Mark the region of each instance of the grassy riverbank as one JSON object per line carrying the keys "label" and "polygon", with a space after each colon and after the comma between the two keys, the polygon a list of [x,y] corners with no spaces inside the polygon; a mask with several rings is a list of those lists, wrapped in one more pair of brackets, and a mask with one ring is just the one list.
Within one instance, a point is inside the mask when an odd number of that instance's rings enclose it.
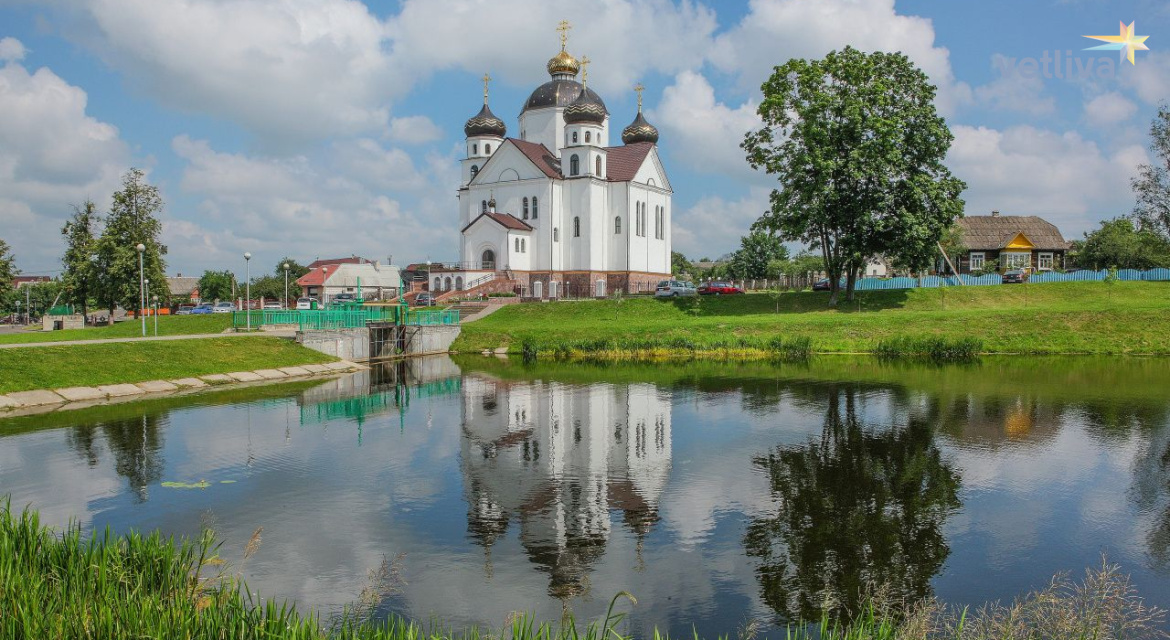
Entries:
{"label": "grassy riverbank", "polygon": [[[46,332],[39,329],[0,333],[0,344],[10,344],[40,342],[52,342],[78,340],[93,340],[115,338],[133,338],[141,336],[141,320],[127,320],[107,327],[97,327]],[[221,333],[231,327],[231,314],[202,314],[182,316],[159,316],[158,321],[158,336],[209,334]],[[154,318],[147,317],[147,336],[155,336]]]}
{"label": "grassy riverbank", "polygon": [[4,349],[0,350],[0,393],[28,390],[143,382],[222,373],[332,362],[336,359],[283,339],[262,337],[237,337],[182,340],[70,345]]}
{"label": "grassy riverbank", "polygon": [[813,353],[873,353],[881,343],[924,344],[941,341],[952,345],[974,337],[986,353],[1170,355],[1170,282],[1078,282],[1049,284],[862,292],[858,301],[835,310],[826,309],[827,294],[809,292],[663,300],[645,298],[541,304],[511,305],[465,327],[453,348],[460,351],[477,351],[505,346],[518,355],[526,341],[543,354],[591,353],[605,357],[690,355],[708,353],[723,357],[768,357],[768,344],[779,336],[785,340],[807,339]]}
{"label": "grassy riverbank", "polygon": [[[229,553],[216,544],[210,531],[195,542],[134,533],[118,537],[108,530],[85,539],[77,526],[59,535],[42,526],[34,512],[13,513],[6,502],[0,507],[0,637],[17,639],[52,638],[218,638],[284,640],[477,640],[488,636],[509,640],[630,640],[622,630],[623,614],[613,615],[613,602],[605,619],[580,627],[568,616],[558,624],[538,624],[526,615],[513,616],[502,629],[453,631],[435,622],[426,628],[397,618],[377,622],[373,613],[389,592],[387,586],[373,579],[356,601],[328,625],[314,613],[301,614],[292,606],[250,594],[224,562]],[[1143,606],[1124,577],[1110,567],[1088,572],[1082,584],[1057,579],[1053,586],[1008,605],[992,605],[975,612],[957,610],[929,600],[900,609],[883,607],[877,599],[848,622],[822,621],[820,640],[913,640],[944,637],[959,640],[1009,640],[1029,638],[1156,638],[1164,616]],[[256,534],[243,551],[244,560],[258,551],[261,542]],[[787,632],[788,638],[812,638],[798,625]],[[754,637],[754,633],[741,632],[739,638]]]}

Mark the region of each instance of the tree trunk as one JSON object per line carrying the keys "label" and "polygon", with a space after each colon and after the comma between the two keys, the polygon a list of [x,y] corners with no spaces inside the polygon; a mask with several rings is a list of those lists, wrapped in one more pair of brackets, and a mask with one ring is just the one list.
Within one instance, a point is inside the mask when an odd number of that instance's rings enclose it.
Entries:
{"label": "tree trunk", "polygon": [[853,302],[855,299],[855,289],[858,273],[858,269],[853,266],[848,267],[847,279],[846,298],[848,302]]}

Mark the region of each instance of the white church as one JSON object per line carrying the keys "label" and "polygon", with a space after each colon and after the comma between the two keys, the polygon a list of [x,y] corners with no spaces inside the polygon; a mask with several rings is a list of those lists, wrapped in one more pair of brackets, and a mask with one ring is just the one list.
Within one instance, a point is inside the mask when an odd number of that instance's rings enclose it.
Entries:
{"label": "white church", "polygon": [[507,125],[489,109],[486,75],[483,108],[465,124],[466,158],[462,160],[462,178],[458,196],[461,236],[461,264],[432,270],[432,290],[470,289],[486,281],[508,282],[533,298],[604,296],[616,291],[629,292],[650,290],[671,272],[671,187],[657,149],[658,132],[642,115],[640,86],[637,115],[621,133],[621,145],[611,146],[610,115],[600,96],[588,87],[588,58],[576,59],[565,50],[567,23],[561,22],[561,51],[546,64],[551,79],[533,91],[519,114],[519,137],[507,137]]}

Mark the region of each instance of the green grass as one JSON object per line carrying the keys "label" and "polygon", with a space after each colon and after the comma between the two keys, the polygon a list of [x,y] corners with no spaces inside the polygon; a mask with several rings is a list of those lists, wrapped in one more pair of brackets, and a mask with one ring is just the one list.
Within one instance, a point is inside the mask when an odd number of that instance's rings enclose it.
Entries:
{"label": "green grass", "polygon": [[[7,500],[0,502],[0,637],[18,640],[48,638],[214,638],[290,640],[629,640],[633,637],[621,631],[626,613],[613,611],[621,597],[636,607],[637,599],[623,591],[613,598],[605,617],[580,628],[568,611],[559,624],[537,623],[530,615],[513,615],[499,631],[453,630],[433,622],[428,628],[398,617],[378,621],[373,613],[396,588],[393,571],[383,564],[354,602],[327,624],[313,612],[301,614],[294,606],[252,594],[233,574],[225,551],[208,529],[195,541],[164,538],[159,533],[115,535],[110,529],[86,538],[76,525],[59,534],[41,525],[36,512],[26,510],[16,515]],[[1005,605],[993,604],[974,612],[952,608],[930,600],[913,603],[886,603],[879,588],[858,613],[845,620],[823,619],[818,629],[794,624],[783,633],[788,639],[853,640],[923,640],[930,638],[969,640],[1157,638],[1164,613],[1145,607],[1124,576],[1106,564],[1077,583],[1058,577],[1050,586]],[[258,530],[242,552],[241,565],[261,549]],[[754,640],[758,626],[749,621],[737,635],[740,640]],[[655,630],[653,640],[669,640]]]}
{"label": "green grass", "polygon": [[616,300],[510,305],[481,320],[465,325],[453,349],[466,352],[507,346],[517,354],[526,340],[541,354],[566,353],[601,344],[616,355],[645,348],[652,355],[672,352],[671,343],[694,345],[694,352],[710,351],[722,357],[766,357],[764,345],[775,336],[808,339],[813,353],[874,353],[881,341],[897,338],[955,341],[971,338],[981,341],[984,353],[1170,355],[1170,282],[1062,283],[863,292],[857,301],[832,311],[826,308],[827,294],[809,292],[663,300],[636,298]]}
{"label": "green grass", "polygon": [[285,339],[261,337],[236,337],[149,342],[112,343],[1,349],[0,354],[0,393],[38,389],[128,383],[318,363],[333,362],[334,358],[303,347]]}
{"label": "green grass", "polygon": [[[132,338],[141,336],[141,320],[127,320],[107,327],[97,327],[46,332],[39,329],[9,333],[0,333],[0,344],[7,344],[41,342],[53,342],[71,340],[92,340],[112,338]],[[222,333],[231,326],[231,314],[203,314],[182,316],[159,316],[158,321],[158,335],[162,336]],[[147,336],[154,336],[154,318],[147,317]]]}

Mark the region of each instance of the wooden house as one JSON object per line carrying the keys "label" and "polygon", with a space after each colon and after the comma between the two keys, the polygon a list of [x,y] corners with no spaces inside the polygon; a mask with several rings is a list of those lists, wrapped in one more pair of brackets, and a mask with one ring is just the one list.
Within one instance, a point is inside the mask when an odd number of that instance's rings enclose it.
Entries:
{"label": "wooden house", "polygon": [[958,220],[966,250],[955,266],[963,274],[985,271],[993,265],[1000,272],[1017,269],[1029,271],[1046,271],[1063,268],[1069,246],[1056,226],[1038,216],[1001,216],[997,210],[988,216],[969,216]]}

